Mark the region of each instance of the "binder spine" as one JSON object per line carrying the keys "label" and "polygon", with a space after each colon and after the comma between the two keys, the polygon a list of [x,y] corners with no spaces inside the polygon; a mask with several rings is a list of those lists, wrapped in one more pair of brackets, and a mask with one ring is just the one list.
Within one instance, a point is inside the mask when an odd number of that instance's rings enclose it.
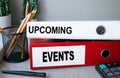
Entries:
{"label": "binder spine", "polygon": [[55,22],[50,21],[48,22],[29,22],[27,25],[27,37],[30,38],[41,38],[58,39],[77,39],[94,40],[92,39],[97,40],[120,40],[120,21],[53,21]]}
{"label": "binder spine", "polygon": [[[81,41],[73,42],[75,41],[69,42],[55,42],[45,43],[41,43],[35,44],[37,43],[31,43],[30,46],[30,63],[31,69],[35,69],[52,68],[69,67],[74,66],[88,66],[95,65],[103,63],[118,62],[120,61],[119,55],[120,53],[119,45],[120,47],[120,41],[118,40],[119,41],[115,40],[111,40],[113,41]],[[64,57],[68,57],[67,61],[65,60],[58,60],[59,56],[59,54],[63,53],[64,52],[67,51],[69,51],[68,54],[69,55]],[[71,58],[73,58],[69,56],[70,51],[72,51],[74,56],[74,59],[72,60],[69,59]],[[44,54],[43,56],[43,52],[47,52]],[[76,59],[77,59],[77,61],[73,60]],[[41,61],[44,60],[45,62]],[[44,55],[45,57],[45,58],[43,57]],[[54,56],[53,57],[53,58],[50,57]]]}

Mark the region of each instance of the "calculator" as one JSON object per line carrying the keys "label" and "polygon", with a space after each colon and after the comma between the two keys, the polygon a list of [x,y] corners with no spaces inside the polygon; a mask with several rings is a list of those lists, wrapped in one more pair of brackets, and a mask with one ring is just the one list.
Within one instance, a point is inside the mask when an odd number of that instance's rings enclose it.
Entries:
{"label": "calculator", "polygon": [[102,77],[103,78],[120,78],[120,62],[113,62],[115,63],[104,64],[100,64],[95,66],[95,68],[97,71]]}

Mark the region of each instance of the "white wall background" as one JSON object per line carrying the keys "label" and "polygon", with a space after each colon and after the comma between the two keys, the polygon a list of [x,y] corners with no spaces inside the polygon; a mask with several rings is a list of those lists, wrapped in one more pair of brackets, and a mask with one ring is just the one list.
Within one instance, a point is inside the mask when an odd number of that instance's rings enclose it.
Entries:
{"label": "white wall background", "polygon": [[[75,20],[73,21],[78,20],[120,20],[120,0],[39,0],[39,10],[37,16],[38,20],[43,21],[63,21],[66,20],[64,21],[72,20],[70,21]],[[23,0],[10,0],[11,9],[12,17],[12,24],[19,24],[20,22],[21,17],[22,19],[22,6]]]}

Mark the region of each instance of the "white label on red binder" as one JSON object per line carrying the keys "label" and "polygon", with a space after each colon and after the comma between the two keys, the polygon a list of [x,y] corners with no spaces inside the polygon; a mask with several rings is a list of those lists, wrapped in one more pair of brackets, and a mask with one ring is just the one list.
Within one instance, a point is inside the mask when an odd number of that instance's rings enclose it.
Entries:
{"label": "white label on red binder", "polygon": [[56,66],[60,66],[75,65],[81,65],[85,64],[85,46],[83,45],[79,45],[81,46],[62,46],[46,47],[32,47],[32,64],[33,62],[32,66],[35,67],[43,67]]}

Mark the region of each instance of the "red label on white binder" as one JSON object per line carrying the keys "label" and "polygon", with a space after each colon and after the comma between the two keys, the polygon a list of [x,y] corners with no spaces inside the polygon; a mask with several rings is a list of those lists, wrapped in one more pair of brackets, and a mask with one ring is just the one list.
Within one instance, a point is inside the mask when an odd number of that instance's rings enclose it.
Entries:
{"label": "red label on white binder", "polygon": [[77,65],[84,65],[85,63],[85,45],[78,45],[76,46],[57,46],[51,47],[53,46],[49,47],[33,47],[32,50],[32,66],[35,67],[47,67],[62,66]]}

